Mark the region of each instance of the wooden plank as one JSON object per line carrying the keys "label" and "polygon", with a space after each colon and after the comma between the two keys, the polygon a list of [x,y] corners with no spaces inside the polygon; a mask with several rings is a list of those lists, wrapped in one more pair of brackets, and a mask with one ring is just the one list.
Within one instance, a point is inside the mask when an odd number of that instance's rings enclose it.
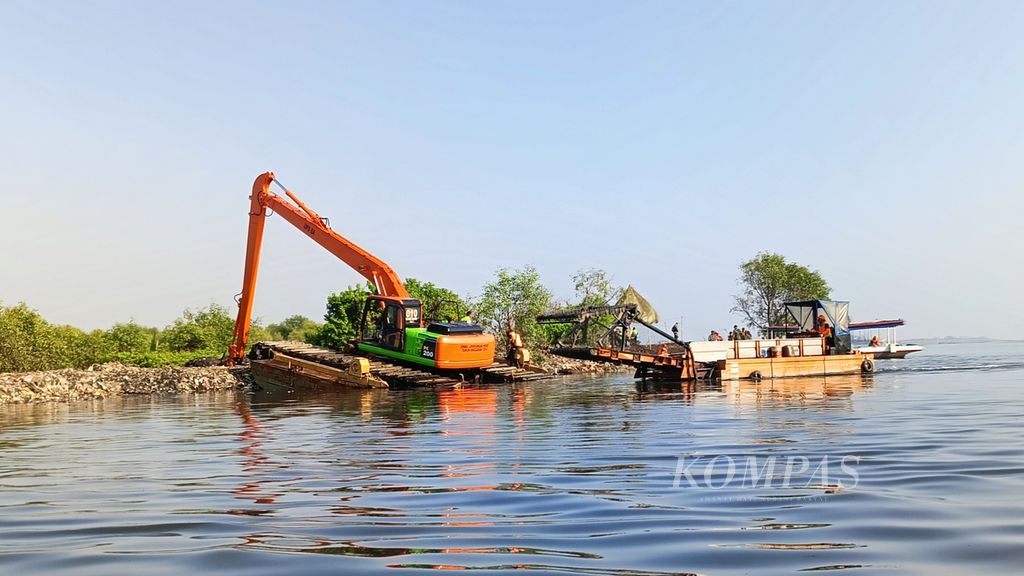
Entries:
{"label": "wooden plank", "polygon": [[492,374],[504,374],[513,373],[519,371],[519,369],[515,367],[506,367],[504,368],[500,368],[488,369],[484,371]]}
{"label": "wooden plank", "polygon": [[407,375],[421,373],[417,371],[404,368],[396,367],[386,367],[388,368],[371,369],[373,372],[378,373],[397,376],[400,375]]}

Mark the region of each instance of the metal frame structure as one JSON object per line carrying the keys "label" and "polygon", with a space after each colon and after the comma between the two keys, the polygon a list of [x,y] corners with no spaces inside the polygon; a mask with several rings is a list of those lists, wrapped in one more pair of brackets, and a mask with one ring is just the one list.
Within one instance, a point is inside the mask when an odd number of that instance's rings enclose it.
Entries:
{"label": "metal frame structure", "polygon": [[[538,316],[536,319],[539,324],[573,324],[572,328],[554,343],[559,346],[575,346],[591,344],[589,338],[592,323],[605,330],[593,340],[597,345],[615,347],[623,351],[626,346],[628,329],[634,322],[642,325],[672,342],[688,348],[688,344],[674,337],[652,324],[643,321],[639,316],[638,307],[634,304],[585,307],[555,311]],[[609,324],[600,321],[599,318],[611,315],[616,319]],[[619,339],[615,339],[615,327],[621,328]]]}

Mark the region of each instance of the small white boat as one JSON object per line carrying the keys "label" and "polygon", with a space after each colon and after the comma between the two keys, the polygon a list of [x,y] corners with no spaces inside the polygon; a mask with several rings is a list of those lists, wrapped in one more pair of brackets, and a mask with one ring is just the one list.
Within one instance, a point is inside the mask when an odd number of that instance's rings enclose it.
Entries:
{"label": "small white boat", "polygon": [[860,346],[853,349],[863,354],[873,354],[876,359],[902,359],[908,354],[921,351],[925,348],[921,346],[912,344],[886,344],[878,346]]}
{"label": "small white boat", "polygon": [[[853,349],[863,354],[871,354],[877,359],[903,359],[910,353],[922,351],[924,347],[913,344],[900,344],[896,342],[895,333],[895,328],[905,325],[903,319],[897,320],[885,320],[850,324],[850,330],[877,330],[876,337],[868,345],[856,347]],[[880,342],[875,341],[882,330],[887,330],[888,339]]]}

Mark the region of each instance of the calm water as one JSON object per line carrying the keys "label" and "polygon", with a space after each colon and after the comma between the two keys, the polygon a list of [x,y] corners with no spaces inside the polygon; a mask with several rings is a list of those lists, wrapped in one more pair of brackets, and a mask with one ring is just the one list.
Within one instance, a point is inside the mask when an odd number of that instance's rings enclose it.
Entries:
{"label": "calm water", "polygon": [[728,384],[691,389],[639,388],[628,376],[564,379],[521,386],[441,392],[358,392],[308,396],[259,393],[117,399],[85,404],[0,407],[0,574],[171,574],[217,571],[224,574],[412,573],[461,568],[511,573],[612,574],[723,574],[842,570],[858,573],[1019,574],[1024,566],[1024,343],[937,345],[906,361],[883,362],[873,377]]}

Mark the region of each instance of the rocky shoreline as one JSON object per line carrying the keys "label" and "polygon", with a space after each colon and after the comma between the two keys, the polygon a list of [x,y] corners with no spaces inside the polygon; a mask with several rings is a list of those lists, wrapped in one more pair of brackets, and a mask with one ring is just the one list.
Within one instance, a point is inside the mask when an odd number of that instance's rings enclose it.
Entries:
{"label": "rocky shoreline", "polygon": [[[0,373],[0,405],[51,402],[69,402],[127,395],[197,392],[231,389],[250,389],[253,383],[248,367],[229,368],[220,366],[143,368],[128,366],[117,363],[93,365],[87,369],[64,369],[48,371],[15,373]],[[613,364],[548,355],[537,365],[555,375],[611,373],[631,368]]]}
{"label": "rocky shoreline", "polygon": [[592,374],[602,374],[616,372],[634,371],[633,367],[607,362],[599,362],[588,360],[564,357],[549,354],[544,359],[537,363],[538,367],[546,370],[555,375]]}
{"label": "rocky shoreline", "polygon": [[228,389],[246,389],[252,384],[247,367],[232,368],[220,367],[179,367],[145,368],[133,367],[115,363],[108,363],[93,366],[85,370],[69,369],[36,372],[0,374],[0,405],[9,404],[51,402],[68,402],[124,395],[194,392]]}

